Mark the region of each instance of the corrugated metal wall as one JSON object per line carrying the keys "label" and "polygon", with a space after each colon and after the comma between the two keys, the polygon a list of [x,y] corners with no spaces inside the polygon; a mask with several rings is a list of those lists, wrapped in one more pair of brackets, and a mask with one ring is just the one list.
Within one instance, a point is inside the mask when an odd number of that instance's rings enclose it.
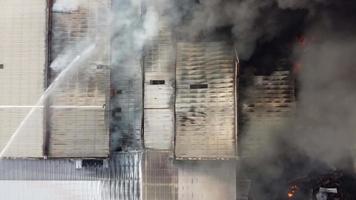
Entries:
{"label": "corrugated metal wall", "polygon": [[161,20],[159,25],[160,27],[158,35],[151,41],[151,44],[146,49],[144,57],[144,74],[145,78],[144,85],[144,134],[145,147],[151,149],[169,150],[173,148],[174,128],[174,100],[175,78],[175,65],[174,63],[175,59],[173,38],[171,28],[166,25],[164,21]]}
{"label": "corrugated metal wall", "polygon": [[[1,0],[0,3],[1,10],[0,15],[0,100],[0,148],[1,151],[21,122],[36,103],[44,90],[45,71],[46,59],[46,52],[47,2],[42,0]],[[43,141],[43,108],[36,108],[34,113],[19,132],[15,139],[3,156],[16,157],[41,157],[43,153],[42,145]]]}
{"label": "corrugated metal wall", "polygon": [[[0,191],[5,199],[10,200],[49,200],[47,199],[56,200],[64,200],[68,199],[73,200],[105,200],[100,196],[101,182],[97,181],[0,181]],[[22,191],[20,192],[14,192],[16,191]]]}
{"label": "corrugated metal wall", "polygon": [[271,134],[278,134],[278,130],[282,128],[292,114],[295,107],[295,93],[293,80],[289,71],[276,71],[269,75],[253,76],[253,85],[247,88],[246,97],[242,106],[243,107],[242,114],[244,118],[241,146],[241,155],[244,157],[250,157],[255,155],[264,150],[263,149],[269,141],[269,138],[273,138]]}
{"label": "corrugated metal wall", "polygon": [[110,7],[110,0],[100,2],[92,1],[80,1],[72,2],[73,5],[78,4],[78,6],[69,10],[64,5],[68,4],[62,0],[56,0],[53,7],[52,20],[52,29],[51,52],[52,59],[61,58],[61,56],[74,57],[81,52],[88,41],[96,45],[95,51],[99,52],[92,56],[86,61],[81,63],[77,70],[71,70],[66,79],[52,94],[49,104],[49,109],[47,113],[47,122],[49,130],[47,134],[48,157],[105,157],[109,155],[109,120],[107,115],[109,106],[110,80],[110,72],[108,68],[110,60],[109,53],[109,24],[101,18]]}
{"label": "corrugated metal wall", "polygon": [[175,154],[177,159],[234,159],[236,146],[235,123],[235,68],[233,52],[233,48],[225,42],[204,42],[200,43],[178,43],[177,48],[176,79],[177,83],[176,112],[176,135]]}
{"label": "corrugated metal wall", "polygon": [[146,109],[144,114],[145,116],[145,138],[145,147],[149,149],[172,150],[173,146],[174,128],[174,111],[171,109]]}
{"label": "corrugated metal wall", "polygon": [[199,162],[186,163],[180,163],[178,169],[178,199],[181,200],[236,200],[236,167],[235,162],[207,161],[197,161]]}
{"label": "corrugated metal wall", "polygon": [[[93,166],[80,169],[75,169],[75,162],[70,160],[0,160],[0,186],[1,184],[0,192],[4,193],[9,189],[16,189],[20,193],[12,192],[7,196],[16,199],[33,199],[30,197],[36,197],[36,199],[48,199],[48,195],[52,193],[51,199],[66,199],[68,198],[76,200],[86,199],[101,200],[142,200],[142,171],[141,173],[142,152],[124,153],[114,154],[109,162],[108,168],[98,167]],[[30,189],[35,190],[30,194]]]}
{"label": "corrugated metal wall", "polygon": [[[110,24],[107,18],[108,11],[111,6],[111,0],[92,1],[90,0],[72,0],[69,5],[68,0],[53,0],[54,4],[51,15],[51,45],[50,54],[52,61],[60,55],[71,53],[73,54],[78,53],[83,51],[83,44],[90,42],[91,43],[95,43],[102,48],[103,61],[107,62],[109,54],[110,42]],[[68,6],[70,5],[75,5],[77,6]]]}
{"label": "corrugated metal wall", "polygon": [[125,200],[142,200],[142,187],[143,179],[142,168],[143,152],[137,151],[133,151],[126,153],[118,153],[113,155],[113,158],[109,164],[109,171],[106,171],[109,178],[109,180],[104,180],[104,190],[101,192],[104,196],[103,200],[118,200],[116,199]]}
{"label": "corrugated metal wall", "polygon": [[177,200],[178,196],[178,176],[177,178],[178,173],[177,168],[174,164],[173,157],[172,153],[168,151],[145,151],[145,158],[143,168],[143,200]]}
{"label": "corrugated metal wall", "polygon": [[49,126],[50,128],[48,144],[49,148],[48,156],[53,157],[107,157],[109,154],[109,128],[107,112],[107,106],[109,102],[110,80],[110,72],[108,68],[98,68],[94,65],[84,67],[75,73],[73,73],[66,77],[70,80],[61,84],[56,89],[51,97],[49,111]]}

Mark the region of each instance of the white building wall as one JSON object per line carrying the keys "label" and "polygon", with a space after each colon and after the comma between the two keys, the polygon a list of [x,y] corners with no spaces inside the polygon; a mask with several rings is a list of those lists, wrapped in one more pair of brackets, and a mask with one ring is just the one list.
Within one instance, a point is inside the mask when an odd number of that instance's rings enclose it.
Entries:
{"label": "white building wall", "polygon": [[[47,1],[39,0],[0,0],[0,6],[2,9],[0,13],[0,25],[1,29],[0,34],[0,102],[0,149],[3,149],[16,129],[29,111],[34,106],[44,90],[46,53],[47,23]],[[19,132],[3,156],[12,157],[38,157],[42,156],[43,131],[43,115],[42,108],[38,108]]]}
{"label": "white building wall", "polygon": [[102,182],[98,181],[0,181],[0,190],[3,194],[3,198],[9,200],[49,200],[47,199],[56,200],[64,200],[68,199],[73,200],[98,200],[105,199],[105,193],[101,190],[104,190]]}
{"label": "white building wall", "polygon": [[173,37],[171,29],[161,18],[159,24],[160,28],[157,36],[152,40],[150,45],[146,48],[144,59],[144,90],[144,141],[145,147],[150,149],[167,150],[173,149],[174,127],[174,105],[175,83],[175,57]]}

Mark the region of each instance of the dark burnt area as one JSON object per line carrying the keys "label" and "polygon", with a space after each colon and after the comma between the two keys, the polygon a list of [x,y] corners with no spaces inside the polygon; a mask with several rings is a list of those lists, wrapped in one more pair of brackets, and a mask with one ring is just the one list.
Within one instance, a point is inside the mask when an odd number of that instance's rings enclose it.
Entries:
{"label": "dark burnt area", "polygon": [[[254,52],[248,60],[241,60],[241,73],[247,72],[253,70],[255,75],[270,75],[273,71],[278,70],[291,70],[293,63],[292,56],[294,47],[303,37],[305,29],[307,26],[306,20],[308,12],[305,10],[296,10],[294,11],[282,11],[278,14],[278,18],[286,18],[289,20],[281,20],[280,28],[279,33],[271,38],[269,35],[265,35],[258,39],[256,45]],[[259,22],[263,24],[263,21]]]}

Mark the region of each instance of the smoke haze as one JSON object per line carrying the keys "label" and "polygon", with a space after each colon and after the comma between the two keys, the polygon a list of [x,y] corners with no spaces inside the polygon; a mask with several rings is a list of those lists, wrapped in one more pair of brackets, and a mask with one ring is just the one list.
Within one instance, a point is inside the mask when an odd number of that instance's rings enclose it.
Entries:
{"label": "smoke haze", "polygon": [[[170,27],[176,27],[176,32],[180,34],[181,39],[188,40],[196,40],[225,28],[234,42],[240,57],[244,60],[249,60],[255,51],[256,44],[270,41],[281,36],[297,26],[300,33],[304,34],[308,44],[304,49],[295,45],[293,58],[303,66],[298,75],[299,91],[296,117],[287,128],[279,131],[278,137],[272,138],[265,152],[261,152],[261,156],[254,162],[256,170],[252,173],[261,180],[257,193],[263,198],[266,192],[263,187],[285,175],[287,169],[291,173],[301,174],[306,171],[319,167],[319,162],[331,167],[341,166],[343,160],[353,155],[355,141],[356,119],[356,109],[353,104],[356,100],[356,86],[355,72],[356,58],[353,54],[356,50],[356,41],[354,28],[356,4],[350,1],[308,0],[211,0],[191,1],[187,0],[175,1],[164,0],[154,1],[145,1],[145,5],[138,0],[133,1],[120,0],[112,13],[106,13],[112,24],[111,35],[113,60],[113,84],[119,86],[119,82],[115,82],[119,77],[142,72],[133,66],[139,65],[144,46],[158,33],[160,19],[169,22]],[[79,6],[78,1],[59,1],[54,5],[53,10],[75,10]],[[135,103],[139,106],[139,99]]]}
{"label": "smoke haze", "polygon": [[[128,66],[138,64],[144,46],[158,33],[158,27],[159,20],[169,21],[171,27],[178,25],[180,32],[186,40],[195,39],[202,35],[216,31],[220,28],[228,27],[239,53],[242,59],[248,60],[253,53],[257,42],[271,40],[285,33],[293,26],[297,25],[294,19],[302,17],[307,25],[305,29],[301,24],[301,30],[311,41],[306,49],[301,50],[296,48],[295,55],[300,61],[303,67],[300,74],[300,100],[295,127],[294,134],[284,133],[289,136],[295,137],[296,145],[301,149],[312,156],[326,160],[334,160],[344,155],[345,150],[352,146],[354,129],[352,121],[356,116],[352,103],[356,97],[353,93],[353,80],[350,75],[353,71],[354,60],[352,54],[355,49],[354,29],[349,29],[355,18],[352,12],[355,7],[353,3],[342,1],[315,0],[311,1],[281,0],[271,0],[267,1],[255,0],[248,1],[244,0],[235,1],[231,0],[177,1],[170,1],[166,0],[154,1],[129,1],[121,0],[112,12],[105,15],[111,20],[112,28],[112,50],[115,57],[113,66]],[[74,1],[58,0],[54,5],[53,10],[75,10],[83,1]],[[119,73],[138,73],[133,67],[132,72],[116,72]]]}

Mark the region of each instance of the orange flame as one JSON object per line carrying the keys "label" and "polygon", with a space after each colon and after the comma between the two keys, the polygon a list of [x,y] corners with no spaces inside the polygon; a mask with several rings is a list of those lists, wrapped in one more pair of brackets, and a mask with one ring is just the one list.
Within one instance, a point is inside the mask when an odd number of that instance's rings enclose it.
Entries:
{"label": "orange flame", "polygon": [[295,195],[293,193],[289,192],[288,193],[288,198],[291,198]]}

